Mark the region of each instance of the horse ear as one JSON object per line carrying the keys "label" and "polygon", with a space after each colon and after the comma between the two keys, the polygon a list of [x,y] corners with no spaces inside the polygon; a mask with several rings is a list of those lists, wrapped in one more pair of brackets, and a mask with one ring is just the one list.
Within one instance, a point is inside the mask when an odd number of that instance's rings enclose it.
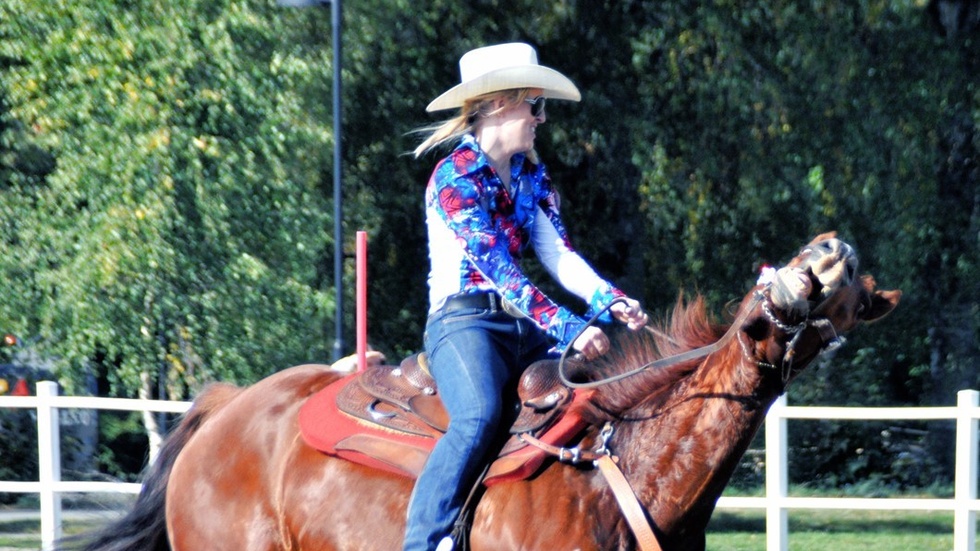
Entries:
{"label": "horse ear", "polygon": [[870,323],[879,320],[895,309],[902,295],[902,290],[874,291],[875,282],[872,276],[867,275],[862,277],[862,281],[871,298],[871,307],[861,314],[862,320],[866,323]]}

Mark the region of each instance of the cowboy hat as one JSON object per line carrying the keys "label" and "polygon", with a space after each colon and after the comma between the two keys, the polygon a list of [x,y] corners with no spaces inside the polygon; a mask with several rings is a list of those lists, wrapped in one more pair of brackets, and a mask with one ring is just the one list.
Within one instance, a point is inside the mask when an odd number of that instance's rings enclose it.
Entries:
{"label": "cowboy hat", "polygon": [[541,88],[544,97],[577,101],[581,100],[581,94],[575,85],[566,77],[555,70],[538,64],[537,54],[534,48],[525,43],[508,43],[478,48],[468,52],[461,57],[459,63],[462,82],[440,95],[427,106],[426,111],[430,112],[461,107],[466,100],[495,91],[523,88]]}

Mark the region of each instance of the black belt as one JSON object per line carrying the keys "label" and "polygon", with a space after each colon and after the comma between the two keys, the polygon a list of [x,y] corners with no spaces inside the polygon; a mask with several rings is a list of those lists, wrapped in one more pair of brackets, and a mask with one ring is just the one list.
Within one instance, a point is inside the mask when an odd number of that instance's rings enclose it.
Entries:
{"label": "black belt", "polygon": [[442,309],[448,312],[466,309],[489,309],[493,311],[503,311],[502,299],[499,295],[493,292],[478,292],[480,293],[459,294],[451,296],[447,299]]}

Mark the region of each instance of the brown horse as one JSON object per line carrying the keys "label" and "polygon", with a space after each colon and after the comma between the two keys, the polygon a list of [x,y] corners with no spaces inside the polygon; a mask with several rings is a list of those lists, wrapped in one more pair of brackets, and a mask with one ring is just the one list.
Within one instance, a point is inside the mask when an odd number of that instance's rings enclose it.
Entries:
{"label": "brown horse", "polygon": [[[679,300],[669,323],[659,332],[613,331],[614,349],[587,367],[595,380],[611,377],[652,361],[724,340],[723,346],[704,357],[640,373],[594,388],[586,415],[590,425],[578,442],[587,448],[596,444],[601,427],[609,422],[615,431],[608,442],[664,550],[703,550],[705,530],[717,500],[776,397],[822,351],[860,323],[878,319],[896,307],[901,291],[877,291],[871,276],[855,277],[856,259],[850,247],[828,234],[816,238],[769,284],[758,284],[740,305],[739,325],[729,334],[729,327],[712,323],[700,298],[687,306]],[[203,393],[166,443],[146,480],[133,511],[91,543],[89,550],[391,550],[400,548],[412,480],[322,454],[307,446],[298,433],[297,413],[304,400],[340,376],[322,364],[287,369],[245,389],[219,384]],[[488,488],[473,513],[471,549],[584,550],[636,549],[637,543],[604,479],[590,464],[572,465],[550,460],[529,480],[499,484]]]}

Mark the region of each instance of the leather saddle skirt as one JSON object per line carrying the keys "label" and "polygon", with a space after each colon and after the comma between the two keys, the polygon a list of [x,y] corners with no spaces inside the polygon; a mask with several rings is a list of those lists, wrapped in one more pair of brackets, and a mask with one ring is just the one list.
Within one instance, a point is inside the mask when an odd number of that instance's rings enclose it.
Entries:
{"label": "leather saddle skirt", "polygon": [[[300,430],[305,442],[319,451],[374,468],[413,478],[417,477],[436,442],[446,430],[450,421],[442,402],[435,382],[428,373],[424,353],[406,358],[399,366],[376,366],[341,378],[309,398],[299,412]],[[546,458],[545,452],[524,442],[518,435],[529,433],[552,446],[564,446],[587,426],[577,411],[586,398],[561,383],[557,371],[557,360],[544,360],[531,365],[525,371],[519,383],[515,408],[519,408],[508,439],[488,472],[484,483],[488,486],[505,481],[523,479],[536,472]]]}

